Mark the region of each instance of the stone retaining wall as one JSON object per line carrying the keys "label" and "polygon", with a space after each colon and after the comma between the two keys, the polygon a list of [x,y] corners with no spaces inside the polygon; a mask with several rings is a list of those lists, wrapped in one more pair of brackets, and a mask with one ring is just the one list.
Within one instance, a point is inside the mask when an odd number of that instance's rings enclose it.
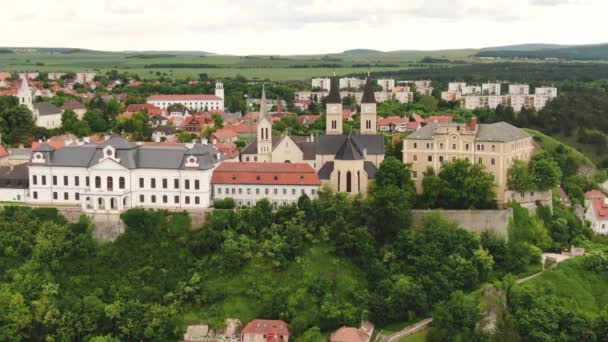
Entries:
{"label": "stone retaining wall", "polygon": [[[448,220],[456,223],[464,229],[479,233],[486,231],[493,231],[506,239],[508,236],[508,226],[509,222],[513,217],[513,211],[510,207],[506,209],[490,210],[441,210]],[[425,215],[435,210],[412,210],[413,219],[414,223],[420,222]]]}

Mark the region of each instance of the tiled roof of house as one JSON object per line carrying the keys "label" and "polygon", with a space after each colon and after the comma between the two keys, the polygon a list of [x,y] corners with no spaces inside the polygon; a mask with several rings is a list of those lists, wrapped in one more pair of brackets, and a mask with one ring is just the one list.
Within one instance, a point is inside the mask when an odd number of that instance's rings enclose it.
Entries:
{"label": "tiled roof of house", "polygon": [[41,116],[52,115],[61,114],[61,110],[56,106],[51,103],[47,102],[39,102],[33,104],[34,108],[37,110],[39,115]]}
{"label": "tiled roof of house", "polygon": [[330,342],[364,342],[369,340],[369,336],[364,332],[360,329],[352,327],[342,327],[330,335]]}
{"label": "tiled roof of house", "polygon": [[602,199],[606,198],[606,195],[600,191],[598,190],[592,190],[585,192],[584,197],[584,198],[588,200]]}
{"label": "tiled roof of house", "polygon": [[5,147],[2,145],[0,145],[0,158],[8,156],[9,154]]}
{"label": "tiled roof of house", "polygon": [[606,199],[596,199],[592,201],[593,211],[595,215],[597,220],[608,220],[608,203],[605,203]]}
{"label": "tiled roof of house", "polygon": [[152,95],[147,98],[148,101],[195,101],[199,100],[204,101],[218,100],[219,101],[223,99],[215,95],[205,94],[179,94],[165,95],[161,94],[159,95]]}
{"label": "tiled roof of house", "polygon": [[237,137],[237,133],[235,131],[228,128],[222,128],[213,133],[213,137],[219,140],[227,139]]}
{"label": "tiled roof of house", "polygon": [[239,152],[238,148],[236,144],[231,142],[222,142],[224,143],[219,143],[212,145],[217,149],[225,155],[228,159],[231,159],[239,156]]}
{"label": "tiled roof of house", "polygon": [[390,116],[389,117],[383,118],[379,118],[378,122],[377,123],[378,126],[387,126],[392,124],[397,125],[407,124],[408,122],[408,117]]}
{"label": "tiled roof of house", "polygon": [[[269,163],[247,162],[233,163],[235,162],[223,162],[214,171],[212,178],[212,184],[253,184],[276,185],[320,185],[320,180],[312,166],[306,163]],[[285,323],[281,321],[271,321],[275,323],[266,322],[267,326],[262,329],[278,329],[278,325],[283,324],[282,330],[284,334],[287,328]],[[270,326],[275,324],[275,328]],[[243,332],[248,328],[246,327]]]}
{"label": "tiled roof of house", "polygon": [[62,110],[70,109],[74,110],[85,109],[87,108],[81,102],[75,101],[65,102],[60,108]]}

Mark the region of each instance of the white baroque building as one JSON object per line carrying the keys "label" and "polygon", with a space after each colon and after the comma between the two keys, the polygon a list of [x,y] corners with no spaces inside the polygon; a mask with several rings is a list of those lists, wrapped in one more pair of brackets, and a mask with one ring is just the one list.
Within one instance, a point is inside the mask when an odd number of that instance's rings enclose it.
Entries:
{"label": "white baroque building", "polygon": [[146,102],[162,109],[167,109],[170,105],[179,104],[186,106],[190,111],[224,111],[224,100],[225,94],[222,82],[216,82],[215,94],[190,94],[152,95],[147,98]]}
{"label": "white baroque building", "polygon": [[87,144],[56,149],[46,144],[42,144],[33,151],[29,165],[29,188],[30,192],[28,200],[30,204],[80,206],[85,213],[117,213],[133,207],[160,208],[202,209],[208,207],[211,201],[211,179],[212,173],[217,164],[225,159],[224,155],[211,145],[199,144],[187,144],[183,146],[144,146],[133,143],[119,136],[113,136],[100,145]]}

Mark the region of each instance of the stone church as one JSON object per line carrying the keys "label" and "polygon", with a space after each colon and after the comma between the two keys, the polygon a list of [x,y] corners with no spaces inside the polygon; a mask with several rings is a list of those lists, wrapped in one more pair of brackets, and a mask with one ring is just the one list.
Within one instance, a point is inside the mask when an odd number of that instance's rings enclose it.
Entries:
{"label": "stone church", "polygon": [[336,191],[356,194],[367,192],[369,180],[373,179],[380,164],[384,159],[384,136],[376,134],[376,102],[374,94],[372,80],[368,77],[361,102],[361,124],[360,134],[347,133],[343,132],[342,103],[337,78],[331,80],[331,88],[326,100],[326,135],[306,137],[288,136],[272,136],[272,120],[265,106],[266,100],[265,92],[263,89],[260,118],[257,130],[257,137],[241,151],[241,161],[308,163],[315,168],[323,184],[327,184]]}

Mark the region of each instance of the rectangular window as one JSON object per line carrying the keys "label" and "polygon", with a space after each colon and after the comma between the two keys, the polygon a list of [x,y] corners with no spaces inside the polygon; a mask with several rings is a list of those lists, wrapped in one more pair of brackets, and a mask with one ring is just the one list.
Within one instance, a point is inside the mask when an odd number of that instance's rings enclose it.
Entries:
{"label": "rectangular window", "polygon": [[296,195],[296,189],[294,189],[296,188],[292,189],[292,195]]}
{"label": "rectangular window", "polygon": [[79,186],[79,176],[75,176],[74,179],[74,184],[75,186]]}
{"label": "rectangular window", "polygon": [[38,195],[37,191],[34,191],[33,193],[33,197],[34,199],[38,199]]}
{"label": "rectangular window", "polygon": [[151,178],[151,188],[154,188],[152,189],[156,188],[156,180],[155,178]]}
{"label": "rectangular window", "polygon": [[179,179],[174,179],[174,187],[175,189],[179,189]]}
{"label": "rectangular window", "polygon": [[465,144],[465,150],[469,150],[469,144]]}
{"label": "rectangular window", "polygon": [[479,164],[482,164],[483,163],[483,159],[481,158],[479,158],[478,161]]}
{"label": "rectangular window", "polygon": [[239,195],[242,194],[242,188],[238,188],[238,193]]}
{"label": "rectangular window", "polygon": [[413,161],[417,161],[417,155],[413,155]]}
{"label": "rectangular window", "polygon": [[251,189],[249,188],[247,188],[247,194],[250,195],[251,193]]}
{"label": "rectangular window", "polygon": [[187,178],[184,182],[184,187],[185,189],[189,189],[190,187],[190,182]]}
{"label": "rectangular window", "polygon": [[275,188],[274,191],[274,195],[277,195],[278,193],[278,189]]}
{"label": "rectangular window", "polygon": [[313,196],[316,192],[316,189],[311,189],[311,193]]}
{"label": "rectangular window", "polygon": [[256,195],[259,195],[260,193],[260,189],[258,188],[257,187],[255,193],[256,191]]}
{"label": "rectangular window", "polygon": [[220,196],[222,192],[222,188],[217,187],[219,188],[217,188],[217,192]]}
{"label": "rectangular window", "polygon": [[42,185],[46,185],[46,176],[42,175],[44,176],[41,177]]}
{"label": "rectangular window", "polygon": [[139,202],[142,203],[143,203],[145,199],[144,196],[145,195],[140,195],[139,198]]}
{"label": "rectangular window", "polygon": [[34,174],[32,179],[33,185],[37,185],[37,176],[35,175]]}
{"label": "rectangular window", "polygon": [[64,200],[69,200],[69,193],[68,192],[64,192]]}
{"label": "rectangular window", "polygon": [[268,195],[269,194],[269,190],[267,187],[265,190],[265,195]]}
{"label": "rectangular window", "polygon": [[79,193],[75,193],[75,200],[79,201],[80,199],[80,194]]}
{"label": "rectangular window", "polygon": [[88,175],[87,177],[86,175],[85,180],[86,187],[89,187],[90,185],[90,179]]}
{"label": "rectangular window", "polygon": [[200,182],[198,179],[194,181],[194,186],[195,190],[199,190],[200,188]]}
{"label": "rectangular window", "polygon": [[162,199],[163,203],[168,203],[168,199],[167,195],[163,195]]}
{"label": "rectangular window", "polygon": [[433,161],[433,157],[432,156],[428,156],[427,158],[428,162],[432,162]]}
{"label": "rectangular window", "polygon": [[415,180],[417,177],[417,171],[412,171],[412,176]]}
{"label": "rectangular window", "polygon": [[190,204],[190,198],[191,197],[187,196],[185,198],[185,204]]}
{"label": "rectangular window", "polygon": [[195,196],[195,204],[198,204],[196,205],[200,204],[200,200],[199,196]]}
{"label": "rectangular window", "polygon": [[63,179],[63,184],[64,186],[68,186],[69,182],[68,180],[68,176],[64,176]]}
{"label": "rectangular window", "polygon": [[440,149],[443,149],[444,148],[444,144],[442,143],[440,143]]}
{"label": "rectangular window", "polygon": [[151,197],[151,201],[152,203],[156,203],[156,195],[152,195]]}
{"label": "rectangular window", "polygon": [[495,158],[491,158],[491,165],[495,165]]}
{"label": "rectangular window", "polygon": [[52,185],[57,185],[57,176],[52,176]]}
{"label": "rectangular window", "polygon": [[442,163],[444,159],[443,156],[439,156],[439,162]]}
{"label": "rectangular window", "polygon": [[168,182],[166,178],[163,178],[162,181],[162,185],[163,189],[166,189],[168,186]]}
{"label": "rectangular window", "polygon": [[174,198],[174,202],[177,204],[179,204],[180,200],[180,197],[179,196],[175,196]]}
{"label": "rectangular window", "polygon": [[283,191],[283,195],[286,195],[287,193],[287,189],[284,188]]}
{"label": "rectangular window", "polygon": [[456,150],[456,144],[453,144],[452,147],[453,150]]}
{"label": "rectangular window", "polygon": [[144,178],[139,178],[139,188],[144,188]]}
{"label": "rectangular window", "polygon": [[232,194],[235,194],[235,188],[232,188],[231,191]]}
{"label": "rectangular window", "polygon": [[58,199],[58,195],[57,192],[53,192],[53,199],[56,200]]}

